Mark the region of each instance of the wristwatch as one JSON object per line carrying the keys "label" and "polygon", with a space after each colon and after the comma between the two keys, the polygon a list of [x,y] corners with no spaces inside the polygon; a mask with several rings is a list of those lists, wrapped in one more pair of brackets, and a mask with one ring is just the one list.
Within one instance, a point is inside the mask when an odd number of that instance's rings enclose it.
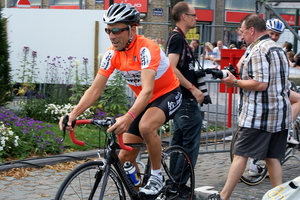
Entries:
{"label": "wristwatch", "polygon": [[234,82],[234,87],[238,87],[238,81],[240,80],[236,79]]}

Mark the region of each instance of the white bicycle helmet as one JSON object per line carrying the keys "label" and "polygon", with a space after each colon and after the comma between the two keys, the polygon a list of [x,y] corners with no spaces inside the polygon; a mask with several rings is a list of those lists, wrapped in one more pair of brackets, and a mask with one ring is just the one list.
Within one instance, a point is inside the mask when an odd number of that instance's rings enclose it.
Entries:
{"label": "white bicycle helmet", "polygon": [[115,3],[109,7],[107,11],[104,15],[103,18],[103,22],[107,24],[122,23],[124,23],[128,25],[139,25],[140,19],[140,15],[139,11],[136,10],[136,8],[128,4],[122,3]]}
{"label": "white bicycle helmet", "polygon": [[268,30],[271,30],[275,32],[280,33],[280,34],[284,32],[285,27],[284,23],[281,20],[274,18],[270,19],[269,18],[266,22],[266,26]]}

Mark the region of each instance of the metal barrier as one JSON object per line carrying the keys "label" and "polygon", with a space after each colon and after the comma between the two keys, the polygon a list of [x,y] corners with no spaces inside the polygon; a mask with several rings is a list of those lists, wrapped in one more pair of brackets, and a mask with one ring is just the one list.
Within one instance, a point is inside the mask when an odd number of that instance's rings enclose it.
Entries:
{"label": "metal barrier", "polygon": [[[233,94],[232,102],[229,102],[228,97],[230,95],[226,86],[224,94],[220,92],[220,80],[211,79],[209,75],[206,78],[206,83],[208,90],[210,96],[212,101],[212,104],[203,105],[200,109],[203,114],[203,118],[201,138],[200,145],[199,154],[211,153],[226,152],[230,152],[230,136],[232,136],[237,128],[237,114],[238,98],[238,94]],[[163,142],[167,142],[171,145],[171,140],[174,133],[173,125],[173,120],[170,120],[169,123],[170,128],[170,132],[164,132],[162,128],[158,131]],[[231,117],[228,112],[230,107],[229,104],[231,105],[232,113]],[[229,128],[227,121],[231,118],[231,123]]]}

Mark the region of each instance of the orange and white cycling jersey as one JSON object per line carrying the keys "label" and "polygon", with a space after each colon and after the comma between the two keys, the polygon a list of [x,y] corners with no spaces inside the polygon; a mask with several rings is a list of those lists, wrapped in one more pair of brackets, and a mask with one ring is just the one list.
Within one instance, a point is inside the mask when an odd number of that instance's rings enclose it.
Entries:
{"label": "orange and white cycling jersey", "polygon": [[108,77],[113,73],[115,69],[120,71],[125,78],[127,83],[134,92],[137,97],[142,89],[141,78],[141,69],[152,69],[156,71],[154,89],[152,98],[149,103],[161,96],[173,90],[179,86],[179,81],[176,76],[166,55],[165,54],[156,43],[149,39],[139,35],[136,35],[134,39],[129,46],[125,51],[118,51],[114,50],[113,46],[109,47],[103,57],[98,73],[107,77]]}

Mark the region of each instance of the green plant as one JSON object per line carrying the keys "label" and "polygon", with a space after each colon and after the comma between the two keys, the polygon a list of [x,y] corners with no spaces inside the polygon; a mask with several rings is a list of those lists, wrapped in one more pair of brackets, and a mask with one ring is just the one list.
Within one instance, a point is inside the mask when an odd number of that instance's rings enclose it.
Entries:
{"label": "green plant", "polygon": [[98,103],[103,110],[104,111],[108,113],[119,114],[125,114],[128,110],[129,106],[129,102],[128,98],[125,93],[126,89],[126,84],[120,72],[116,72],[114,76],[110,81],[109,79],[109,84],[107,84],[101,96],[101,98]]}
{"label": "green plant", "polygon": [[6,127],[2,121],[0,121],[0,163],[4,162],[3,161],[3,159],[7,158],[10,156],[12,156],[17,155],[19,143],[20,141],[19,136],[16,135],[11,129],[11,127]]}
{"label": "green plant", "polygon": [[[15,115],[10,111],[0,107],[0,121],[2,121],[5,127],[10,127],[9,132],[5,133],[13,136],[16,135],[21,140],[18,140],[18,146],[14,145],[9,145],[9,149],[3,149],[5,150],[4,154],[2,151],[2,159],[3,159],[9,156],[18,159],[27,157],[32,154],[42,156],[46,154],[56,154],[60,153],[63,149],[60,138],[58,138],[56,134],[50,131],[52,126],[48,124],[41,121],[36,120],[27,117],[21,118]],[[9,139],[15,142],[16,138]],[[8,138],[5,135],[4,138]],[[8,130],[7,128],[3,130]]]}
{"label": "green plant", "polygon": [[20,113],[20,117],[27,117],[32,118],[38,120],[44,121],[51,122],[51,116],[47,115],[44,111],[45,111],[45,107],[46,101],[45,99],[40,99],[32,98],[30,99],[25,99]]}
{"label": "green plant", "polygon": [[2,106],[12,99],[11,92],[12,88],[11,83],[11,69],[9,61],[9,46],[7,40],[6,24],[6,20],[2,16],[2,6],[0,6],[0,75],[1,73],[0,79],[0,83],[1,87],[0,88],[0,106]]}
{"label": "green plant", "polygon": [[[79,61],[75,62],[75,84],[71,87],[70,91],[72,91],[72,95],[69,99],[69,100],[71,103],[75,103],[77,104],[83,95],[86,90],[87,90],[91,83],[91,80],[88,71],[88,59],[83,57],[83,61],[84,69],[82,70],[80,70],[79,66]],[[79,72],[80,71],[82,72],[80,75]]]}
{"label": "green plant", "polygon": [[17,95],[31,97],[33,94],[36,84],[35,84],[38,77],[36,70],[39,68],[36,68],[37,63],[36,62],[37,52],[35,51],[31,51],[31,60],[29,60],[29,56],[30,48],[28,47],[23,47],[21,64],[20,69],[16,69],[17,73],[15,74],[20,77],[17,78],[19,79],[22,86],[18,89]]}
{"label": "green plant", "polygon": [[43,89],[41,92],[46,100],[47,104],[52,103],[59,104],[61,105],[69,103],[69,97],[73,94],[70,90],[73,76],[73,70],[77,62],[76,61],[74,57],[70,56],[66,59],[64,59],[59,56],[53,57],[47,56],[47,58],[45,61],[46,74],[45,79],[46,84],[43,84]]}

